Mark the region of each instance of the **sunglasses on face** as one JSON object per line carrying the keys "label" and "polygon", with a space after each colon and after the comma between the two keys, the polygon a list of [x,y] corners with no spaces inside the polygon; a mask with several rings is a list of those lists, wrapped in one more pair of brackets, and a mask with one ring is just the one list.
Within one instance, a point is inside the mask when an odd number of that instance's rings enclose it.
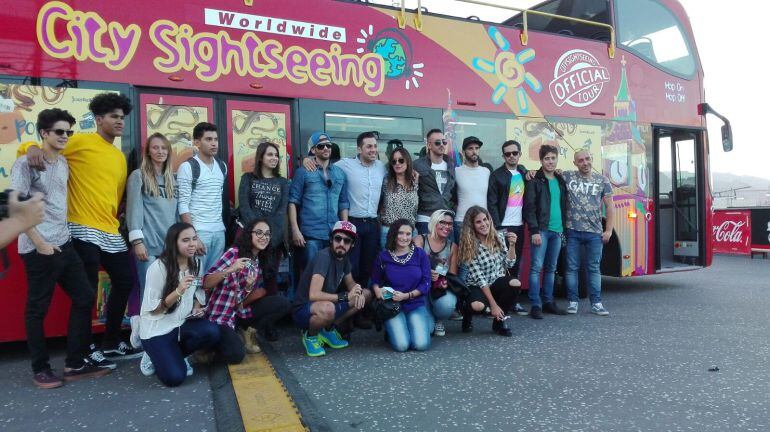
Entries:
{"label": "sunglasses on face", "polygon": [[443,221],[443,220],[438,222],[439,225],[445,227],[450,227],[454,224],[453,223],[448,221]]}
{"label": "sunglasses on face", "polygon": [[319,150],[330,149],[332,148],[332,144],[330,143],[320,143],[322,144],[318,144],[314,147]]}
{"label": "sunglasses on face", "polygon": [[506,157],[510,157],[517,156],[521,153],[518,151],[512,151],[508,152],[504,152],[504,156]]}
{"label": "sunglasses on face", "polygon": [[58,136],[62,136],[66,134],[67,137],[71,137],[74,133],[74,131],[72,130],[58,129],[48,129],[47,132],[52,132]]}
{"label": "sunglasses on face", "polygon": [[271,232],[269,231],[255,230],[250,232],[258,238],[270,238],[271,236]]}
{"label": "sunglasses on face", "polygon": [[342,243],[345,245],[349,245],[354,241],[351,238],[339,235],[335,235],[332,240],[336,243]]}
{"label": "sunglasses on face", "polygon": [[406,162],[404,158],[395,158],[391,160],[391,165],[398,165],[403,164]]}
{"label": "sunglasses on face", "polygon": [[448,144],[448,141],[446,140],[437,140],[433,142],[434,145],[439,146],[444,146]]}

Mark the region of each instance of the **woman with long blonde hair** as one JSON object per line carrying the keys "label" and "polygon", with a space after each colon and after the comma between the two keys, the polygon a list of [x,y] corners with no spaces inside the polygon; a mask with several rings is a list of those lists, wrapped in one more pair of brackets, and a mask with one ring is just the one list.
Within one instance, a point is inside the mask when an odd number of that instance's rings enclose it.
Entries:
{"label": "woman with long blonde hair", "polygon": [[[129,238],[136,261],[137,275],[142,296],[144,292],[147,270],[164,249],[165,237],[169,227],[178,221],[176,184],[171,164],[171,144],[162,133],[154,133],[148,137],[143,149],[143,157],[139,168],[131,173],[127,181],[127,196],[126,219],[129,232]],[[132,317],[132,328],[131,343],[137,348],[141,343],[138,337],[138,317]]]}
{"label": "woman with long blonde hair", "polygon": [[513,305],[521,285],[509,270],[516,262],[515,244],[517,239],[516,234],[511,232],[504,235],[495,231],[489,211],[481,207],[473,206],[467,212],[463,222],[459,248],[459,260],[469,268],[466,283],[471,291],[463,310],[462,331],[467,332],[473,331],[472,316],[488,310],[493,319],[492,331],[499,335],[510,337],[512,333],[507,324],[505,312]]}

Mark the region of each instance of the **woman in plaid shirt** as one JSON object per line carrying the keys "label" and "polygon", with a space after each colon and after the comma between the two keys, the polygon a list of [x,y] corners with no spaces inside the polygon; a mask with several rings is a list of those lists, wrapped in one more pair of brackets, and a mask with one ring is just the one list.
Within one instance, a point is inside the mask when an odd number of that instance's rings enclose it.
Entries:
{"label": "woman in plaid shirt", "polygon": [[216,349],[219,358],[229,364],[241,363],[247,352],[256,353],[261,351],[256,341],[256,329],[264,331],[289,312],[290,304],[286,298],[276,295],[268,295],[264,287],[259,284],[261,280],[260,259],[270,255],[271,229],[266,219],[255,219],[247,224],[236,241],[235,245],[226,251],[207,272],[204,282],[204,289],[211,289],[206,313],[207,319],[219,326],[221,335],[220,342]]}
{"label": "woman in plaid shirt", "polygon": [[509,273],[508,269],[516,263],[515,245],[517,238],[515,233],[509,232],[504,235],[495,230],[489,212],[480,206],[473,206],[467,212],[463,222],[459,247],[459,260],[469,268],[466,283],[472,291],[464,307],[462,329],[465,333],[472,331],[472,316],[477,313],[481,313],[488,309],[493,319],[492,330],[499,335],[510,337],[512,333],[507,324],[505,312],[511,308],[521,286],[520,282]]}

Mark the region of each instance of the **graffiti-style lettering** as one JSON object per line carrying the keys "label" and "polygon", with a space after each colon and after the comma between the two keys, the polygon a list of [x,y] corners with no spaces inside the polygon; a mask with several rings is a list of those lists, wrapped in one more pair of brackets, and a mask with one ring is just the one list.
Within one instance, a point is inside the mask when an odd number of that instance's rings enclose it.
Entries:
{"label": "graffiti-style lettering", "polygon": [[299,46],[284,47],[279,41],[268,39],[263,40],[253,33],[246,33],[238,40],[233,40],[226,31],[195,33],[188,24],[179,25],[167,20],[157,20],[150,28],[150,39],[163,54],[153,60],[153,64],[160,72],[173,73],[183,70],[194,71],[199,80],[211,82],[234,71],[240,76],[267,77],[274,79],[287,79],[296,84],[303,84],[309,81],[320,86],[326,86],[332,83],[341,86],[352,84],[363,89],[368,96],[378,96],[384,89],[384,62],[379,54],[367,53],[360,56],[355,54],[343,54],[339,44],[333,43],[329,50],[319,49],[308,51]]}
{"label": "graffiti-style lettering", "polygon": [[[107,23],[97,14],[93,12],[85,12],[73,10],[69,5],[58,1],[46,3],[39,11],[37,19],[37,31],[38,43],[45,52],[53,57],[63,59],[73,57],[79,61],[91,60],[103,64],[112,70],[122,70],[129,64],[135,53],[141,36],[141,30],[138,25],[132,24],[125,27],[119,23],[114,21]],[[60,39],[56,34],[56,28],[62,26],[66,27],[66,36]],[[103,45],[103,37],[106,33],[110,42]]]}

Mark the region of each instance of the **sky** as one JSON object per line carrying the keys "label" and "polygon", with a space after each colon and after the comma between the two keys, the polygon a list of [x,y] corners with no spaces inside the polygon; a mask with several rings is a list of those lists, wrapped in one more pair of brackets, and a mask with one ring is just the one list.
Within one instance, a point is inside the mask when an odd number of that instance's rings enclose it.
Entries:
{"label": "sky", "polygon": [[[770,74],[760,64],[770,65],[770,60],[762,60],[768,51],[761,43],[770,38],[759,29],[769,28],[763,20],[770,11],[770,4],[760,0],[738,0],[727,3],[716,0],[679,0],[689,16],[705,76],[706,101],[717,111],[728,118],[732,126],[734,149],[727,154],[722,150],[720,130],[722,122],[714,116],[706,117],[709,126],[711,171],[753,176],[770,179],[770,131],[763,131],[770,122],[770,116],[761,115],[761,102],[770,100]],[[498,9],[466,4],[452,0],[422,0],[422,4],[432,12],[448,13],[458,16],[476,15],[485,20],[498,21],[513,14]],[[538,4],[543,0],[484,0],[490,3],[504,4],[525,8]],[[407,8],[415,8],[418,0],[405,0]],[[398,2],[382,0],[372,2],[391,5]],[[755,73],[760,76],[761,80],[753,85]],[[758,52],[751,53],[756,48]]]}

